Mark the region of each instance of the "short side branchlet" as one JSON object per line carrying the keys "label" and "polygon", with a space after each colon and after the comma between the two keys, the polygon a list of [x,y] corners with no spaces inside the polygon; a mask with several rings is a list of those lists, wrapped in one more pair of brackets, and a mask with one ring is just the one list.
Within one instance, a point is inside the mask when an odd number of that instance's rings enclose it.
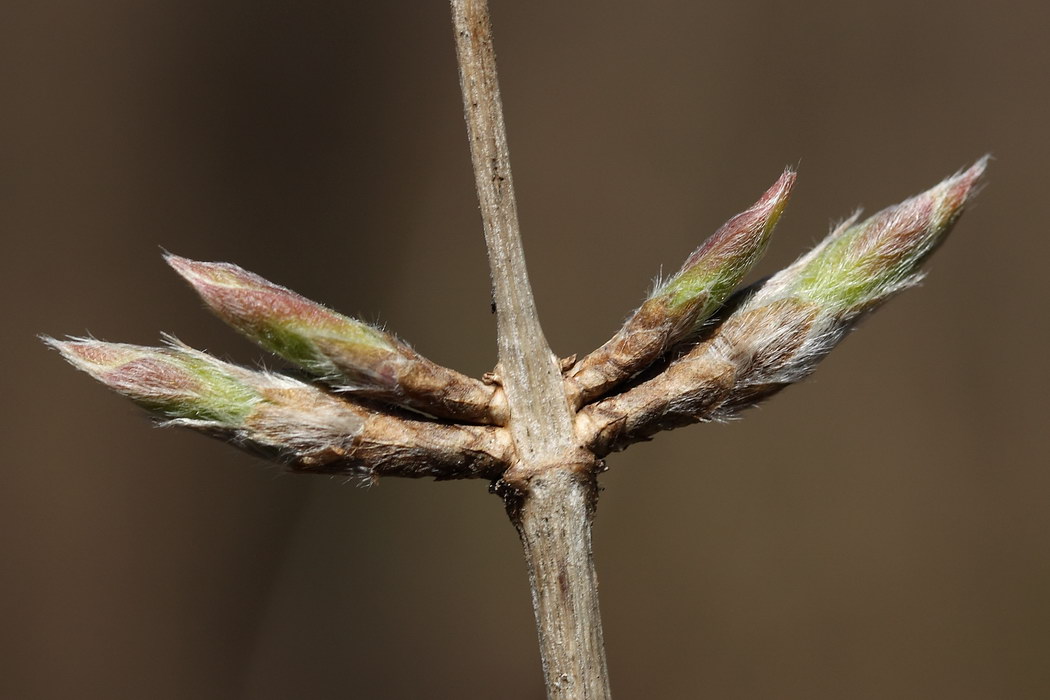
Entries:
{"label": "short side branchlet", "polygon": [[351,400],[319,384],[306,383],[289,376],[247,369],[221,361],[171,339],[166,347],[147,347],[82,339],[60,340],[46,339],[68,362],[157,416],[163,425],[192,428],[288,465],[295,471],[348,474],[371,479],[386,475],[445,478],[498,478],[510,447],[502,431],[490,426],[444,424],[391,411],[376,405]]}

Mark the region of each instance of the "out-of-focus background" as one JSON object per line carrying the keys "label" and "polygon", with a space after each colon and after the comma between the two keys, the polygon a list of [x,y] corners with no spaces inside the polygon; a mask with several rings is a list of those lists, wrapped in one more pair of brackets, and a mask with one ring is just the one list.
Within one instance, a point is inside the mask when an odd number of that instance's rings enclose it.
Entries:
{"label": "out-of-focus background", "polygon": [[[660,271],[671,272],[719,224],[751,203],[788,164],[800,167],[799,185],[758,275],[786,265],[858,205],[870,212],[910,196],[991,151],[989,184],[934,260],[926,284],[891,303],[838,348],[813,378],[731,424],[685,428],[610,458],[595,533],[612,687],[621,698],[1044,698],[1050,696],[1050,477],[1046,432],[1048,73],[1047,4],[885,0],[858,2],[493,2],[496,41],[527,255],[547,337],[558,353],[586,352],[607,339]],[[450,26],[445,2],[18,1],[6,3],[0,28],[0,225],[3,237],[5,461],[0,492],[0,698],[541,698],[543,691],[526,578],[515,534],[485,483],[385,480],[365,490],[337,478],[298,477],[198,435],[153,429],[141,411],[65,365],[34,338],[37,332],[152,344],[163,330],[224,357],[254,364],[263,355],[212,317],[160,259],[160,247],[198,259],[232,261],[335,308],[386,324],[432,358],[477,376],[496,359],[487,270],[462,120]]]}

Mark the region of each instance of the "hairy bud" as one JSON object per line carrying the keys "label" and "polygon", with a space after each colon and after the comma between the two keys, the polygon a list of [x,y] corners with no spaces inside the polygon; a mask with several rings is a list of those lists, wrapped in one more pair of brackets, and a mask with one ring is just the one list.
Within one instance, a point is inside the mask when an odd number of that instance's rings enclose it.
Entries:
{"label": "hairy bud", "polygon": [[612,339],[579,362],[570,375],[577,385],[579,393],[578,403],[586,403],[649,365],[669,348],[689,336],[716,311],[764,252],[770,236],[786,205],[796,178],[794,171],[786,170],[771,188],[750,208],[729,220],[688,258],[679,272],[658,287]]}
{"label": "hairy bud", "polygon": [[720,306],[764,252],[771,235],[785,208],[796,179],[796,173],[790,169],[785,171],[772,187],[750,208],[727,222],[689,257],[679,272],[653,292],[646,304],[661,305],[669,317],[680,316],[694,324],[703,322]]}
{"label": "hairy bud", "polygon": [[508,442],[502,430],[480,426],[448,426],[395,415],[369,408],[293,378],[240,368],[173,341],[168,347],[159,348],[103,342],[91,339],[58,340],[43,338],[71,364],[165,420],[163,424],[187,427],[290,464],[297,470],[355,474],[374,477],[386,474],[413,477],[432,476],[437,478],[492,477],[506,467]]}
{"label": "hairy bud", "polygon": [[265,348],[314,374],[357,384],[389,386],[394,381],[387,364],[398,359],[399,343],[389,335],[362,322],[338,314],[287,289],[232,264],[199,262],[168,254],[165,260],[198,292],[209,308],[230,325]]}
{"label": "hairy bud", "polygon": [[974,192],[987,164],[985,157],[967,170],[948,179],[924,193],[882,211],[858,224],[852,219],[841,226],[813,251],[771,280],[768,288],[760,291],[749,305],[761,304],[764,299],[779,295],[792,296],[811,301],[845,316],[856,315],[884,301],[895,293],[918,282],[922,275],[919,267],[945,238]]}
{"label": "hairy bud", "polygon": [[180,346],[153,348],[126,344],[106,343],[90,339],[76,339],[65,342],[45,337],[45,342],[59,351],[68,362],[117,392],[128,397],[148,410],[166,418],[199,421],[234,429],[240,428],[262,399],[260,393],[239,375],[240,371],[205,354]]}
{"label": "hairy bud", "polygon": [[[988,162],[986,157],[967,170],[948,179],[924,193],[882,211],[858,224],[855,216],[838,227],[819,245],[758,289],[720,329],[713,340],[722,346],[725,353],[768,353],[778,332],[798,334],[799,342],[780,352],[774,361],[764,364],[747,361],[752,368],[738,379],[741,391],[729,405],[749,405],[777,388],[801,379],[812,371],[818,361],[837,344],[863,314],[869,313],[896,293],[916,284],[922,277],[920,266],[946,237],[974,192]],[[768,317],[764,323],[743,323],[743,318],[760,313]],[[787,305],[806,313],[775,311]],[[742,390],[761,385],[767,390]]]}
{"label": "hairy bud", "polygon": [[213,312],[233,327],[265,348],[334,385],[444,417],[475,422],[493,422],[493,387],[431,362],[391,335],[362,322],[342,315],[233,264],[195,261],[167,254],[167,262],[190,283]]}

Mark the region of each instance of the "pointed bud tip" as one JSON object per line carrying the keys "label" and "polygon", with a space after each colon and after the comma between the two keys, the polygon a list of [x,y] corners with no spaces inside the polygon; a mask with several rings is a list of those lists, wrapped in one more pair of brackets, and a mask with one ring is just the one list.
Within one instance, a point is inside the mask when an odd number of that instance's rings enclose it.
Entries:
{"label": "pointed bud tip", "polygon": [[165,252],[164,259],[175,271],[200,293],[204,294],[205,287],[221,287],[237,289],[280,289],[278,286],[232,263],[197,261]]}
{"label": "pointed bud tip", "polygon": [[970,200],[978,194],[983,184],[983,177],[992,156],[985,155],[970,167],[947,179],[941,186],[945,189],[944,206],[951,209],[960,209]]}
{"label": "pointed bud tip", "polygon": [[165,251],[163,255],[164,261],[183,278],[196,288],[199,282],[207,281],[207,277],[202,277],[201,272],[207,269],[208,263],[197,261],[176,255],[169,252]]}
{"label": "pointed bud tip", "polygon": [[777,180],[767,191],[760,200],[756,203],[756,207],[762,205],[778,200],[787,198],[790,194],[795,184],[797,177],[797,172],[788,166]]}
{"label": "pointed bud tip", "polygon": [[162,256],[165,262],[177,272],[181,275],[185,276],[188,271],[191,270],[195,261],[174,254],[166,250],[162,252]]}
{"label": "pointed bud tip", "polygon": [[68,362],[116,392],[131,399],[153,413],[169,418],[217,422],[232,426],[238,425],[252,410],[260,395],[251,384],[251,372],[231,365],[170,339],[168,347],[150,347],[99,341],[92,339],[73,339],[62,341],[43,337],[44,342],[59,351]]}
{"label": "pointed bud tip", "polygon": [[38,341],[39,340],[50,348],[62,352],[63,345],[66,345],[67,341],[61,341],[51,336],[44,334],[37,334]]}
{"label": "pointed bud tip", "polygon": [[66,361],[75,364],[75,359],[77,355],[76,350],[77,344],[84,342],[79,339],[74,339],[60,340],[50,336],[41,334],[37,338],[50,348],[59,352]]}
{"label": "pointed bud tip", "polygon": [[986,170],[989,163],[992,159],[992,154],[986,154],[979,159],[969,168],[961,173],[958,177],[964,178],[968,180],[972,183],[978,181],[983,175]]}
{"label": "pointed bud tip", "polygon": [[750,228],[759,225],[764,229],[770,229],[775,225],[783,211],[791,194],[797,178],[797,173],[792,168],[788,167],[751,207],[729,220],[715,236],[731,234],[738,235],[748,232]]}
{"label": "pointed bud tip", "polygon": [[142,356],[147,349],[139,346],[104,342],[89,338],[78,338],[72,337],[65,340],[60,340],[47,336],[39,336],[43,342],[60,353],[65,360],[79,369],[92,373],[122,364]]}
{"label": "pointed bud tip", "polygon": [[[714,269],[720,269],[741,255],[748,256],[759,254],[776,224],[785,207],[796,180],[796,172],[787,167],[781,175],[753,205],[730,219],[689,256],[679,274],[684,274],[689,268],[706,263]],[[747,264],[755,261],[750,259]]]}
{"label": "pointed bud tip", "polygon": [[853,310],[869,308],[893,294],[914,284],[921,276],[920,267],[945,239],[967,203],[976,193],[989,159],[986,155],[969,168],[950,177],[922,193],[881,211],[859,224],[851,219],[837,229],[812,251],[783,272],[795,278],[789,282],[795,293],[828,305]]}
{"label": "pointed bud tip", "polygon": [[786,206],[794,187],[797,177],[796,171],[788,167],[752,208],[751,211],[765,218],[765,229],[770,230],[776,225]]}
{"label": "pointed bud tip", "polygon": [[[727,223],[726,229],[734,228],[741,229],[746,229],[748,225],[761,224],[764,229],[770,229],[776,224],[786,205],[797,179],[797,172],[788,166],[774,183],[767,190],[750,208]],[[735,227],[729,226],[735,222]]]}

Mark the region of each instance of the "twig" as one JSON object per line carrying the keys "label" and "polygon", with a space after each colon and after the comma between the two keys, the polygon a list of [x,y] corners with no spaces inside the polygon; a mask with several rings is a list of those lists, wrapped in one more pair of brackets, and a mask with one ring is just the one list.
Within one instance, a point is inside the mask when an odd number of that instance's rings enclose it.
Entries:
{"label": "twig", "polygon": [[578,444],[559,364],[542,333],[526,271],[519,230],[487,3],[483,0],[451,0],[466,121],[490,264],[497,316],[499,357],[498,378],[506,394],[510,429],[517,457],[502,479],[509,513],[521,537],[529,570],[547,689],[549,698],[609,698],[609,692],[590,535],[596,497],[594,456]]}

